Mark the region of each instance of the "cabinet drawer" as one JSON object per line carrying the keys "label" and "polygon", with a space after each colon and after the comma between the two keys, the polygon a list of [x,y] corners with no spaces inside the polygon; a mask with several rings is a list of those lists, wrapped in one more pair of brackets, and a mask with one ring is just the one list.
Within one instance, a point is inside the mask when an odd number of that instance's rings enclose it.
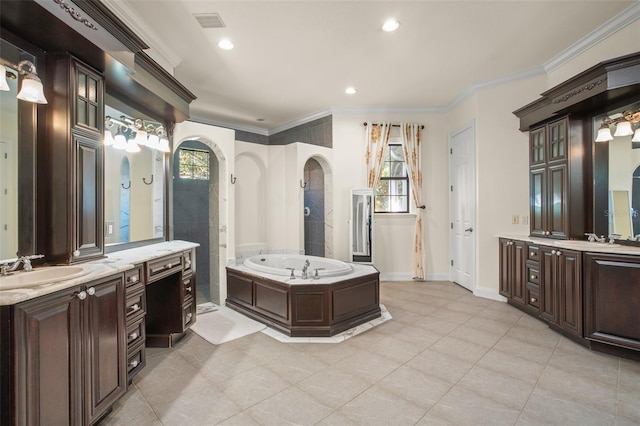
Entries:
{"label": "cabinet drawer", "polygon": [[187,302],[187,299],[191,298],[195,300],[195,277],[193,276],[187,276],[189,277],[184,277],[182,278],[183,288],[184,293],[183,302]]}
{"label": "cabinet drawer", "polygon": [[127,378],[129,381],[144,367],[146,363],[145,352],[145,345],[141,344],[128,354],[127,359]]}
{"label": "cabinet drawer", "polygon": [[183,308],[183,329],[185,330],[191,326],[196,320],[195,304],[193,299],[189,299],[189,301],[184,303]]}
{"label": "cabinet drawer", "polygon": [[147,263],[147,285],[157,280],[182,270],[182,254],[177,254],[179,255],[168,256]]}
{"label": "cabinet drawer", "polygon": [[129,287],[133,286],[137,284],[143,284],[142,281],[142,270],[141,266],[136,268],[125,272],[125,284],[127,287],[127,291],[129,291]]}
{"label": "cabinet drawer", "polygon": [[192,265],[193,261],[192,257],[193,255],[191,251],[183,253],[184,265],[184,273],[191,273],[192,269]]}
{"label": "cabinet drawer", "polygon": [[145,295],[144,290],[127,296],[125,306],[125,311],[127,322],[134,321],[133,317],[134,318],[138,316],[143,316],[146,310]]}
{"label": "cabinet drawer", "polygon": [[537,285],[532,285],[531,283],[527,283],[526,292],[527,300],[527,304],[537,309],[539,309],[540,305],[539,300],[539,286]]}
{"label": "cabinet drawer", "polygon": [[540,250],[538,246],[528,245],[528,255],[527,255],[529,260],[538,261],[539,261],[540,255]]}
{"label": "cabinet drawer", "polygon": [[540,280],[540,276],[539,269],[538,265],[527,264],[526,269],[527,277],[526,275],[526,280],[531,283],[538,284],[539,284]]}
{"label": "cabinet drawer", "polygon": [[127,327],[127,335],[126,339],[128,348],[130,348],[136,345],[145,340],[145,327],[144,316],[126,325]]}

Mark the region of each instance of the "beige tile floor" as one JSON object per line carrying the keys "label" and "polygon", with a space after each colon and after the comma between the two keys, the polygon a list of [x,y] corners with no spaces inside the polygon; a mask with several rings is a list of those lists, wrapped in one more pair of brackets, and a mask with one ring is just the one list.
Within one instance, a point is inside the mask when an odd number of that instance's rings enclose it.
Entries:
{"label": "beige tile floor", "polygon": [[455,284],[447,282],[383,282],[381,286],[381,301],[393,316],[392,320],[344,342],[336,344],[283,344],[259,332],[215,347],[191,332],[174,349],[148,350],[147,365],[102,425],[427,425],[452,424],[491,425],[640,425],[640,363],[590,351],[550,330],[541,322],[504,303],[478,298]]}

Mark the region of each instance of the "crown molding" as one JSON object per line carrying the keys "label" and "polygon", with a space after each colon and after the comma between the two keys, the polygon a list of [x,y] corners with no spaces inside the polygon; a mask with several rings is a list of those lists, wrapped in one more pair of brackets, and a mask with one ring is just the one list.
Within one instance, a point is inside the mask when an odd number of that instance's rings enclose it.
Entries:
{"label": "crown molding", "polygon": [[268,135],[273,135],[310,122],[318,119],[326,117],[333,114],[332,108],[303,116],[291,121],[285,123],[281,125],[268,130]]}
{"label": "crown molding", "polygon": [[266,129],[254,126],[238,124],[239,123],[227,122],[213,119],[199,115],[193,114],[189,117],[188,121],[196,123],[210,125],[218,127],[227,128],[233,130],[242,131],[256,134],[264,136],[269,136],[270,132]]}
{"label": "crown molding", "polygon": [[552,58],[543,65],[545,71],[548,73],[553,71],[603,40],[607,38],[640,18],[640,0],[634,3],[617,15],[606,22],[586,36]]}

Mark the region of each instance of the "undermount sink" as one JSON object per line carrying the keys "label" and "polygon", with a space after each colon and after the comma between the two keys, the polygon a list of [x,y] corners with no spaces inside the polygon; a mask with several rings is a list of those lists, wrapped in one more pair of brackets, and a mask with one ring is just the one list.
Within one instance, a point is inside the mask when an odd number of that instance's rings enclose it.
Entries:
{"label": "undermount sink", "polygon": [[582,250],[590,250],[588,249],[599,250],[620,247],[620,244],[616,244],[593,242],[581,240],[559,240],[554,242],[554,246],[555,245],[567,248],[572,248]]}
{"label": "undermount sink", "polygon": [[5,290],[12,289],[33,287],[78,278],[87,274],[91,271],[89,269],[81,266],[52,266],[46,267],[36,268],[29,272],[21,271],[15,272],[7,276],[0,276],[0,290]]}

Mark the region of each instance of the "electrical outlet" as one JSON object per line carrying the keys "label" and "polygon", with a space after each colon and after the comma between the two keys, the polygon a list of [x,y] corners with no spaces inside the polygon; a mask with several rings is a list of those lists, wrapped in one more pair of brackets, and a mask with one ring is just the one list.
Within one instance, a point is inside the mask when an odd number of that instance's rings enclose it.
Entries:
{"label": "electrical outlet", "polygon": [[512,224],[519,224],[519,215],[515,214],[513,214],[512,217]]}
{"label": "electrical outlet", "polygon": [[527,215],[523,215],[522,217],[522,221],[520,222],[524,225],[527,225],[528,223],[528,217]]}

